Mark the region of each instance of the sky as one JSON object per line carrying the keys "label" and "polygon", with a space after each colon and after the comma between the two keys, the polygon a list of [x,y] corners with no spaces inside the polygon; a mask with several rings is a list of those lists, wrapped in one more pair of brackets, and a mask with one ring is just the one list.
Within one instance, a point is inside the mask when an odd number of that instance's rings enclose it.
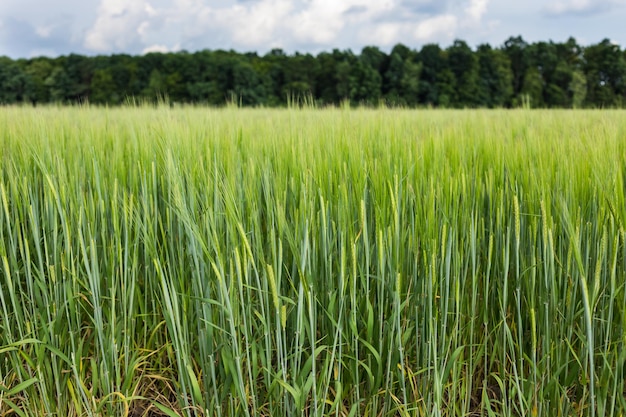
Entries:
{"label": "sky", "polygon": [[15,58],[28,58],[36,56],[56,56],[74,53],[89,55],[122,53],[139,54],[185,50],[191,52],[204,49],[233,49],[240,52],[254,51],[263,54],[274,48],[280,48],[287,52],[317,53],[334,49],[350,49],[357,53],[365,46],[376,46],[388,51],[397,43],[402,43],[413,49],[420,49],[425,43],[437,43],[444,47],[459,38],[473,47],[485,43],[500,47],[508,37],[521,35],[526,41],[565,41],[572,35],[582,45],[597,43],[606,38],[620,45],[626,44],[626,0],[292,0],[0,0],[0,54]]}

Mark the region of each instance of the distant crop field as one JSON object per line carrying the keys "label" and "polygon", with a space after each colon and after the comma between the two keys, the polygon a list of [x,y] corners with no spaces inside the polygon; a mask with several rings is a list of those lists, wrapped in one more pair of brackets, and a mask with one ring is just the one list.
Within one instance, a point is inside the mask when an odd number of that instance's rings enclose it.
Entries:
{"label": "distant crop field", "polygon": [[35,416],[617,416],[626,413],[625,385],[626,335],[626,111],[541,111],[523,110],[461,111],[358,109],[116,108],[0,108],[0,415]]}

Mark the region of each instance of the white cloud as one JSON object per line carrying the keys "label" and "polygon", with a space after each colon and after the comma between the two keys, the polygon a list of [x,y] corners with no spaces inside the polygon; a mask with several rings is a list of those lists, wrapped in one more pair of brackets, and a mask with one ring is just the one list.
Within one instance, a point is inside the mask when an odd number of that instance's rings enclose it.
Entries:
{"label": "white cloud", "polygon": [[[184,28],[175,35],[182,40],[209,36],[215,34],[220,40],[225,40],[229,43],[220,47],[268,49],[272,47],[288,47],[299,44],[326,46],[337,44],[351,27],[360,28],[371,24],[370,20],[382,10],[392,10],[394,0],[385,0],[371,4],[368,0],[312,0],[308,1],[290,0],[261,0],[218,4],[214,1],[207,5],[198,0],[175,0],[174,7],[166,12],[157,8],[157,14],[165,17],[163,23],[166,27],[166,32],[174,26]],[[141,25],[140,32],[145,35],[148,31],[148,25]]]}
{"label": "white cloud", "polygon": [[445,12],[422,20],[418,24],[413,33],[415,39],[420,42],[449,42],[456,38],[465,38],[464,33],[482,34],[487,33],[497,24],[492,20],[485,20],[488,10],[489,0],[468,0],[462,8],[457,2],[451,2]]}
{"label": "white cloud", "polygon": [[144,8],[148,16],[156,16],[157,14],[156,10],[148,3],[145,3]]}
{"label": "white cloud", "polygon": [[156,11],[151,7],[149,3],[143,0],[101,0],[96,21],[93,26],[88,32],[84,41],[84,45],[87,49],[99,52],[103,52],[126,49],[139,42],[141,37],[140,28],[145,27],[146,20],[155,17]]}
{"label": "white cloud", "polygon": [[[481,37],[493,30],[496,25],[494,20],[487,19],[489,0],[451,0],[443,2],[434,0],[406,1],[398,0],[401,4],[395,4],[387,10],[381,10],[378,17],[374,16],[363,30],[359,31],[359,40],[364,43],[382,46],[390,46],[398,42],[406,43],[410,45],[414,42],[423,43],[447,43],[456,38],[466,39],[465,34],[470,33],[476,36]],[[398,12],[404,9],[404,13]]]}
{"label": "white cloud", "polygon": [[386,46],[394,44],[401,38],[400,34],[402,31],[402,26],[395,23],[382,23],[371,27],[364,27],[359,32],[359,39],[365,44],[381,46]]}
{"label": "white cloud", "polygon": [[346,22],[342,18],[342,13],[349,9],[349,5],[344,4],[347,2],[328,0],[312,0],[306,8],[293,16],[291,20],[287,23],[287,27],[296,39],[303,42],[309,42],[317,44],[323,44],[331,42],[335,39],[343,27]]}
{"label": "white cloud", "polygon": [[169,52],[169,48],[167,46],[163,45],[152,45],[148,47],[147,47],[142,50],[142,54],[155,53],[165,53]]}
{"label": "white cloud", "polygon": [[566,15],[576,15],[589,16],[601,12],[607,11],[615,7],[626,5],[626,1],[622,0],[555,0],[547,5],[544,10],[549,15],[555,16]]}
{"label": "white cloud", "polygon": [[285,20],[289,18],[289,15],[293,6],[291,0],[267,0],[263,1],[255,2],[250,5],[237,4],[227,9],[216,10],[211,15],[214,25],[223,28],[221,29],[229,32],[234,43],[240,45],[248,47],[261,47],[276,38],[278,30]]}
{"label": "white cloud", "polygon": [[[337,48],[361,49],[364,45],[375,45],[387,49],[400,41],[413,49],[431,41],[444,46],[457,37],[475,45],[485,41],[497,46],[508,37],[520,34],[529,40],[565,39],[571,35],[582,41],[596,42],[606,37],[624,41],[623,23],[626,19],[626,0],[528,0],[521,2],[506,0],[57,0],[50,2],[39,0],[0,0],[0,53],[15,56],[30,56],[35,51],[44,51],[48,55],[76,53],[96,53],[160,51],[211,49],[255,50],[262,53],[278,46],[288,51],[315,52]],[[588,24],[573,26],[567,16],[588,18]],[[538,25],[538,20],[546,16],[552,17],[552,24]]]}
{"label": "white cloud", "polygon": [[465,9],[467,16],[475,21],[480,21],[485,13],[486,13],[487,9],[488,0],[471,0],[469,5]]}
{"label": "white cloud", "polygon": [[[105,53],[120,52],[139,53],[153,51],[171,51],[183,48],[191,51],[205,48],[216,49],[257,50],[262,53],[277,46],[288,51],[317,51],[335,48],[352,48],[357,50],[366,45],[375,45],[385,48],[401,41],[414,48],[416,42],[447,42],[456,37],[464,38],[467,33],[482,36],[491,30],[487,7],[489,3],[506,0],[225,0],[58,0],[62,6],[57,13],[70,11],[72,3],[78,11],[60,25],[60,15],[48,21],[32,19],[33,42],[30,48],[51,47],[58,39],[59,27],[66,28],[70,41],[64,45],[74,45],[73,52]],[[33,2],[42,0],[0,0],[0,22],[4,17],[1,9],[10,3],[14,8],[21,2]],[[84,10],[82,5],[90,3],[88,18]],[[37,39],[47,39],[49,43],[37,45]],[[42,6],[46,14],[53,9]]]}
{"label": "white cloud", "polygon": [[53,29],[53,27],[49,26],[41,26],[36,28],[36,34],[41,37],[44,38],[48,38],[50,35]]}
{"label": "white cloud", "polygon": [[[69,17],[61,17],[54,21],[39,25],[34,26],[34,30],[36,35],[43,39],[47,39],[51,38],[60,33],[68,34],[67,27],[72,25],[72,21]],[[72,41],[74,40],[72,36]]]}
{"label": "white cloud", "polygon": [[442,38],[446,39],[450,39],[454,37],[458,27],[458,19],[456,15],[446,14],[426,19],[419,23],[414,32],[415,39],[422,42],[427,42]]}
{"label": "white cloud", "polygon": [[98,52],[134,49],[144,51],[154,48],[172,50],[171,44],[179,43],[188,49],[190,44],[205,47],[266,50],[277,47],[295,50],[300,45],[317,48],[347,47],[356,43],[387,46],[400,42],[446,42],[460,36],[463,30],[484,30],[490,26],[483,22],[489,0],[448,0],[443,3],[435,0],[421,0],[417,5],[406,0],[384,0],[375,2],[368,0],[255,0],[244,1],[190,0],[101,0],[97,18],[84,40],[85,48]]}
{"label": "white cloud", "polygon": [[146,20],[145,20],[141,22],[137,28],[136,31],[141,37],[145,37],[148,33],[150,29],[150,22]]}

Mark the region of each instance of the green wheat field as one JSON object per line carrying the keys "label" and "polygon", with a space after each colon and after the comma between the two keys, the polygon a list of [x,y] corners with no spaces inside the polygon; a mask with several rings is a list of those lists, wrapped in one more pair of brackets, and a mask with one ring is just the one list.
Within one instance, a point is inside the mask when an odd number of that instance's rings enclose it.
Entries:
{"label": "green wheat field", "polygon": [[0,416],[343,416],[622,416],[626,414],[625,378],[626,342],[626,111],[318,109],[215,109],[169,106],[109,108],[83,107],[5,107],[0,110]]}

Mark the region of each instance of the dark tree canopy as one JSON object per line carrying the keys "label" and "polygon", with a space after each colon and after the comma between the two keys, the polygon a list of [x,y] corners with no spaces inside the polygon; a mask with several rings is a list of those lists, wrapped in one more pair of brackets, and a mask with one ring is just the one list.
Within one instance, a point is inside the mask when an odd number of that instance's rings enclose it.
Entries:
{"label": "dark tree canopy", "polygon": [[12,59],[0,56],[0,104],[89,103],[105,105],[164,100],[171,102],[217,105],[233,102],[247,106],[283,106],[304,101],[321,105],[337,105],[347,100],[356,105],[427,106],[461,108],[505,108],[523,105],[542,108],[621,107],[626,104],[626,51],[606,39],[598,44],[582,47],[573,37],[562,43],[547,42],[529,43],[519,36],[510,38],[497,48],[484,44],[473,49],[461,39],[444,49],[435,44],[426,44],[418,51],[400,43],[387,52],[373,46],[367,46],[358,54],[348,50],[335,50],[314,55],[297,53],[290,55],[277,48],[264,55],[223,50],[168,53],[150,53],[142,56],[118,55],[88,57],[75,54],[53,58]]}

